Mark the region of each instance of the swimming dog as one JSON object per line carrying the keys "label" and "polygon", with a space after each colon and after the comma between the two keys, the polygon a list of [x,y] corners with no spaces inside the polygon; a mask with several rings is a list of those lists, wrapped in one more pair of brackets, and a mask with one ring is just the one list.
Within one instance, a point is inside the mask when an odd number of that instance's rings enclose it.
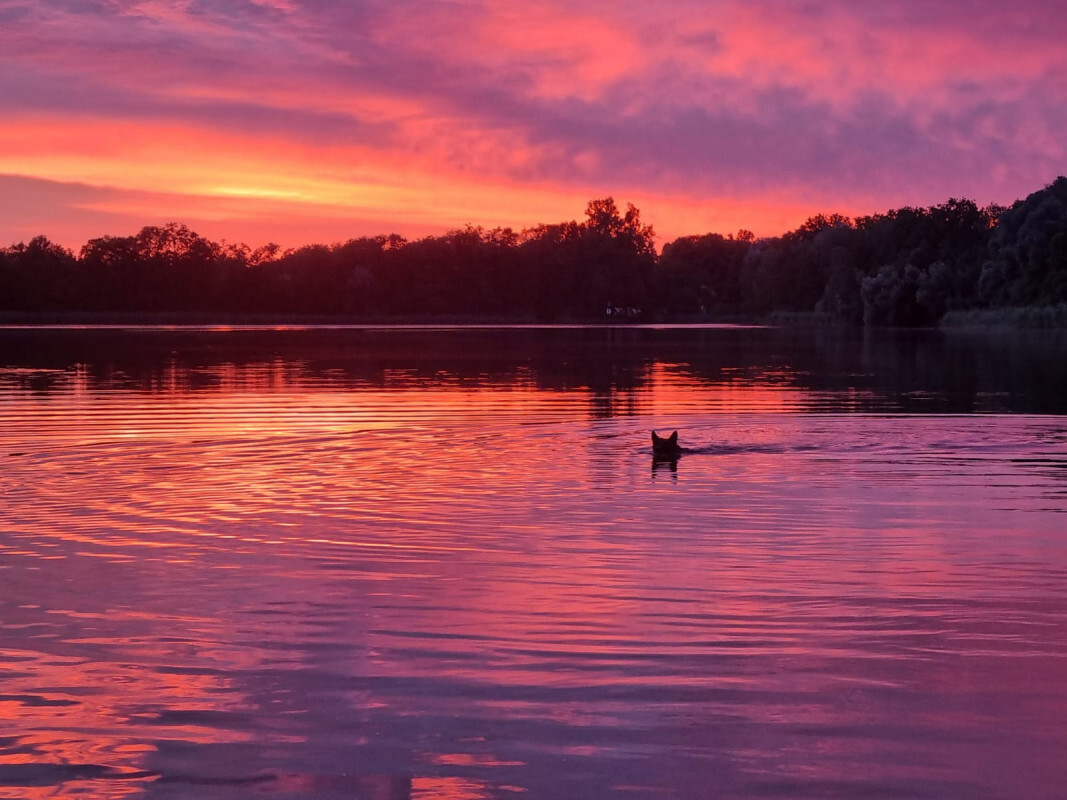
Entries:
{"label": "swimming dog", "polygon": [[652,448],[653,458],[659,460],[673,460],[678,458],[681,454],[682,450],[678,443],[678,432],[674,431],[669,437],[659,437],[654,430],[651,434],[652,442]]}

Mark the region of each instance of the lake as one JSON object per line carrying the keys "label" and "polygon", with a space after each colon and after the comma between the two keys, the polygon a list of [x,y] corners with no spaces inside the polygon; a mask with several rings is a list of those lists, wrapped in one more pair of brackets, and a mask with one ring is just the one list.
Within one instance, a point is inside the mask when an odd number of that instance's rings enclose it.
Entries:
{"label": "lake", "polygon": [[[1067,781],[1067,345],[1063,334],[696,327],[339,327],[327,328],[6,328],[0,337],[0,797],[299,798],[478,800],[489,798],[1062,798]],[[686,451],[675,462],[652,460],[649,433],[676,430]]]}

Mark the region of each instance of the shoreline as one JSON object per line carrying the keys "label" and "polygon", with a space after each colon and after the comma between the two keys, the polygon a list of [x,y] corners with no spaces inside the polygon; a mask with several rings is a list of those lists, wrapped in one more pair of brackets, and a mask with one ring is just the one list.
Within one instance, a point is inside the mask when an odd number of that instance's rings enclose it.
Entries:
{"label": "shoreline", "polygon": [[771,323],[757,317],[737,315],[615,319],[611,318],[561,318],[546,320],[523,316],[491,315],[419,315],[403,316],[317,315],[274,313],[252,314],[233,314],[221,312],[24,312],[0,311],[0,326],[25,328],[66,326],[121,327],[240,327],[255,326],[294,327],[315,326],[332,327],[393,326],[528,326],[536,327],[569,326],[629,327],[645,325],[712,325],[765,326]]}
{"label": "shoreline", "polygon": [[0,311],[0,328],[102,327],[215,328],[238,327],[356,327],[513,326],[546,327],[570,326],[619,328],[649,326],[715,326],[801,328],[834,328],[861,331],[866,328],[939,329],[948,331],[1005,329],[1058,331],[1067,330],[1067,304],[950,311],[931,326],[868,326],[853,324],[821,312],[774,311],[766,314],[691,314],[622,318],[600,317],[591,318],[567,317],[544,319],[521,315],[379,315],[144,311],[100,312],[72,311]]}

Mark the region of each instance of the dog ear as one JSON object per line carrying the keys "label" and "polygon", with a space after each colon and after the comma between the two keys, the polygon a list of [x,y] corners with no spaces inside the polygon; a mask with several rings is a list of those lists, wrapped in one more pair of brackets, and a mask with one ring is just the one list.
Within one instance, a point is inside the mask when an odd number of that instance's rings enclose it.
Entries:
{"label": "dog ear", "polygon": [[663,440],[657,435],[655,431],[651,431],[651,436],[653,444],[655,444]]}
{"label": "dog ear", "polygon": [[670,443],[676,445],[678,440],[678,433],[676,429],[666,440]]}

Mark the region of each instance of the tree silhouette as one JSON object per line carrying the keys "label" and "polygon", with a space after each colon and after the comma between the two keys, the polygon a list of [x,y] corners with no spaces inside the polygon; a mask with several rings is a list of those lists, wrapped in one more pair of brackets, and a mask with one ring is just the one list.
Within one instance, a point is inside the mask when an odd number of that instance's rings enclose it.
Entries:
{"label": "tree silhouette", "polygon": [[273,243],[254,250],[245,245],[212,242],[179,223],[145,227],[133,236],[104,236],[87,241],[77,256],[43,236],[0,249],[0,311],[42,311],[275,313],[369,318],[450,316],[554,320],[652,319],[672,317],[758,315],[777,310],[814,311],[851,323],[906,325],[933,324],[947,311],[985,306],[1067,303],[1067,178],[1062,178],[1006,209],[954,198],[929,208],[907,207],[853,219],[837,214],[818,214],[781,237],[757,239],[752,233],[688,235],[667,243],[657,256],[654,231],[632,203],[621,209],[611,196],[589,201],[583,219],[534,226],[517,233],[509,228],[486,229],[472,225],[411,241],[393,233],[283,251]]}

